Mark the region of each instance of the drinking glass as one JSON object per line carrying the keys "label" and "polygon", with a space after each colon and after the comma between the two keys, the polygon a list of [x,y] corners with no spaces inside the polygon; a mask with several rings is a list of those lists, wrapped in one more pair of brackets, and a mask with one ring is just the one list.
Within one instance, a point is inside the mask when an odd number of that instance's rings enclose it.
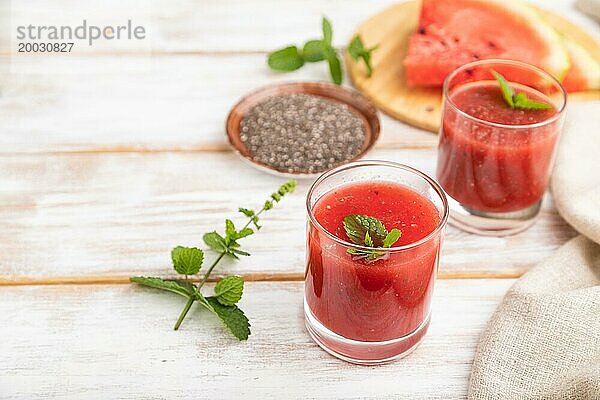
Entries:
{"label": "drinking glass", "polygon": [[[307,234],[307,264],[305,274],[305,289],[304,306],[306,326],[310,335],[318,345],[334,356],[353,363],[370,365],[388,362],[407,354],[417,346],[424,337],[430,322],[430,307],[435,277],[439,263],[442,234],[448,215],[447,201],[443,190],[432,178],[408,166],[384,161],[363,161],[347,164],[325,173],[313,184],[307,196],[306,204],[308,213]],[[341,239],[325,229],[317,219],[314,212],[322,196],[343,186],[362,182],[388,182],[403,185],[432,203],[437,225],[433,231],[421,239],[405,245],[384,249],[376,248],[382,255],[377,261],[369,263],[359,257],[354,257],[347,250],[374,250]]]}

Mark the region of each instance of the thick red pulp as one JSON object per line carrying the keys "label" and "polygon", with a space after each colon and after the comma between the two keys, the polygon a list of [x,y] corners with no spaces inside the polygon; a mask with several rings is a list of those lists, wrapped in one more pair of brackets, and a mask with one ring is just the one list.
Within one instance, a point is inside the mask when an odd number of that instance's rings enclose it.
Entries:
{"label": "thick red pulp", "polygon": [[[533,125],[548,120],[558,112],[555,108],[544,110],[524,110],[511,108],[505,103],[497,82],[484,81],[466,84],[454,90],[450,95],[451,100],[459,110],[477,119],[507,126],[494,126],[473,120],[462,114],[449,104],[445,105],[438,154],[437,177],[444,190],[462,205],[475,210],[490,212],[508,212],[524,209],[537,203],[543,195],[549,176],[560,126],[560,119],[538,126]],[[530,99],[552,102],[537,90],[520,85],[515,85],[517,92],[525,92]],[[532,125],[528,127],[511,128],[511,125]]]}
{"label": "thick red pulp", "polygon": [[[389,257],[371,262],[356,258],[347,252],[348,246],[331,238],[317,226],[309,222],[307,265],[305,281],[306,301],[313,315],[328,329],[346,338],[360,341],[379,342],[403,337],[409,334],[425,322],[428,315],[440,244],[440,235],[436,236],[417,246],[404,250],[389,253]],[[440,223],[440,214],[432,202],[422,195],[405,186],[385,181],[376,181],[343,185],[325,194],[315,204],[312,211],[314,217],[325,230],[346,242],[350,242],[343,227],[343,219],[349,214],[360,214],[374,217],[382,221],[388,231],[396,227],[402,231],[402,236],[393,246],[401,246],[417,242],[432,233]],[[419,341],[427,329],[423,330],[409,342],[387,349],[389,354],[370,355],[383,358],[399,354]]]}

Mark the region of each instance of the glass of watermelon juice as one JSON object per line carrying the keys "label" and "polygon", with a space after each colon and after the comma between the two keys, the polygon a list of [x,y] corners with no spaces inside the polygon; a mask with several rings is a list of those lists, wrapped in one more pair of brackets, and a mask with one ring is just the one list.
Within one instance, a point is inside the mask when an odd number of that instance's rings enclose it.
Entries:
{"label": "glass of watermelon juice", "polygon": [[[438,149],[437,178],[449,197],[451,223],[467,231],[490,235],[504,235],[516,233],[529,227],[535,221],[547,186],[553,163],[555,151],[564,118],[566,102],[566,93],[556,79],[542,70],[529,64],[507,60],[483,60],[467,64],[457,69],[446,78],[444,85],[444,102]],[[526,95],[529,100],[546,103],[546,109],[533,109],[512,107],[504,97],[499,83],[495,78],[493,71],[503,76],[515,95]]]}
{"label": "glass of watermelon juice", "polygon": [[[362,161],[348,164],[325,173],[312,186],[307,196],[308,223],[307,228],[307,265],[305,273],[305,294],[304,301],[305,321],[309,334],[324,350],[341,359],[354,363],[371,365],[388,362],[407,354],[419,344],[428,329],[430,318],[430,305],[436,272],[438,267],[442,234],[448,215],[447,201],[442,188],[432,179],[419,171],[403,165],[385,161]],[[377,245],[375,234],[371,246],[357,244],[348,235],[345,225],[345,218],[352,215],[366,216],[379,220],[388,232],[398,228],[402,234],[386,248]]]}

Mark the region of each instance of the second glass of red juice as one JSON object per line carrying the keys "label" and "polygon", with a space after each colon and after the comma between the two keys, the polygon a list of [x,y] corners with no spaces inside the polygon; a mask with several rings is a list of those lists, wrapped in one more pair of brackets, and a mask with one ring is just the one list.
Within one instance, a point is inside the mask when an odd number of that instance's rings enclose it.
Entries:
{"label": "second glass of red juice", "polygon": [[[417,170],[396,163],[379,161],[362,161],[348,164],[325,173],[312,186],[307,197],[308,220],[307,243],[307,266],[305,274],[305,318],[307,329],[314,340],[330,354],[347,361],[362,364],[377,364],[391,361],[409,353],[424,337],[430,323],[430,306],[436,272],[438,267],[443,230],[448,216],[447,202],[443,190],[435,181]],[[344,219],[350,215],[360,215],[379,220],[387,231],[400,230],[402,235],[388,248],[371,247],[355,243],[350,239],[344,226]],[[370,258],[360,254],[377,252],[376,257]]]}
{"label": "second glass of red juice", "polygon": [[[444,104],[438,152],[437,178],[449,197],[451,223],[465,230],[479,234],[504,235],[518,232],[530,226],[537,216],[552,168],[555,151],[563,121],[567,95],[557,80],[539,68],[524,63],[508,60],[482,60],[462,66],[449,75],[444,84]],[[503,96],[499,82],[493,76],[494,71],[503,76],[516,95],[526,95],[528,99],[548,104],[548,109],[530,109],[510,106]]]}

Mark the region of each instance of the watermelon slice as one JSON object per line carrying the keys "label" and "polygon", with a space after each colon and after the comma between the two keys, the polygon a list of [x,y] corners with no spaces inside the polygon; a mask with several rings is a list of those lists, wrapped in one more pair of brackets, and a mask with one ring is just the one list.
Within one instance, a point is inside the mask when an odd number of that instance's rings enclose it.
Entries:
{"label": "watermelon slice", "polygon": [[497,58],[518,60],[536,65],[562,80],[570,66],[569,56],[562,43],[561,37],[530,8],[516,1],[486,0],[422,0],[420,19],[416,31],[410,39],[407,56],[404,61],[406,78],[409,86],[441,86],[446,76],[456,68],[466,63],[481,59]]}
{"label": "watermelon slice", "polygon": [[600,89],[600,65],[587,50],[571,40],[565,39],[565,44],[570,56],[572,65],[562,83],[564,88],[570,93],[580,91]]}

